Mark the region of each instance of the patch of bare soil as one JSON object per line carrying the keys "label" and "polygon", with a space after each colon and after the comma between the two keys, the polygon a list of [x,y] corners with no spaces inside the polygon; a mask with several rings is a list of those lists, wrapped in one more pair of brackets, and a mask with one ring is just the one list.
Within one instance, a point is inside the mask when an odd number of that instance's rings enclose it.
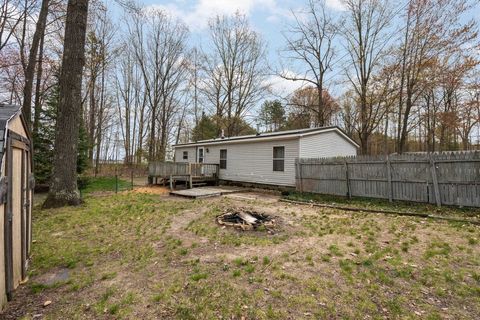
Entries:
{"label": "patch of bare soil", "polygon": [[173,217],[169,228],[166,234],[181,240],[184,246],[189,246],[195,241],[202,242],[208,242],[208,239],[200,237],[191,232],[186,229],[189,224],[203,214],[205,210],[193,211],[188,210],[183,212],[180,214]]}
{"label": "patch of bare soil", "polygon": [[129,192],[139,193],[148,194],[161,195],[165,195],[169,194],[170,190],[168,187],[161,186],[155,185],[153,185],[151,186],[137,187],[130,191]]}

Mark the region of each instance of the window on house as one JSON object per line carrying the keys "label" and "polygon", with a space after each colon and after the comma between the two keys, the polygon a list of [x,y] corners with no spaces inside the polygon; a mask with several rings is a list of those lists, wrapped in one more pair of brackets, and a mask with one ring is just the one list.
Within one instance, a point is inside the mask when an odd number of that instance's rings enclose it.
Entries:
{"label": "window on house", "polygon": [[183,160],[188,160],[188,151],[183,151]]}
{"label": "window on house", "polygon": [[284,171],[285,151],[285,147],[281,146],[277,147],[273,147],[273,171]]}
{"label": "window on house", "polygon": [[225,149],[221,149],[220,152],[220,169],[227,169],[227,150]]}

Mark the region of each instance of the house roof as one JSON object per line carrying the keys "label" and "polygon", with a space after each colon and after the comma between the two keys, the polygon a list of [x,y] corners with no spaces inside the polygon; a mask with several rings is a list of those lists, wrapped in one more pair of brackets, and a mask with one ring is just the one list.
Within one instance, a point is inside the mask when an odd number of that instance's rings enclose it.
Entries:
{"label": "house roof", "polygon": [[173,147],[199,146],[215,144],[222,144],[238,142],[246,142],[262,140],[268,140],[287,139],[298,138],[303,136],[327,132],[332,131],[336,131],[349,142],[358,148],[360,146],[352,139],[342,130],[336,126],[329,126],[327,127],[311,128],[282,131],[265,133],[260,133],[255,135],[233,136],[235,137],[217,138],[187,143],[174,145]]}

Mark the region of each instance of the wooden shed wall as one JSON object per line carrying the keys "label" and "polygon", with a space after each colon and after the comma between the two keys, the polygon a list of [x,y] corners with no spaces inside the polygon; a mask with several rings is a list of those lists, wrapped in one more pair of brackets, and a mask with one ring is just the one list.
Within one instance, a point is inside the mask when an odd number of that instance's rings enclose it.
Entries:
{"label": "wooden shed wall", "polygon": [[[8,167],[7,162],[11,160],[12,171],[11,178],[11,194],[6,197],[7,201],[11,200],[12,208],[12,252],[13,278],[12,286],[15,290],[20,284],[26,275],[25,270],[26,266],[24,262],[28,258],[31,240],[31,205],[33,198],[33,194],[32,189],[28,188],[32,167],[30,149],[24,150],[23,147],[12,147],[10,151],[5,140],[6,147],[3,154],[1,173],[1,177],[6,177],[8,181]],[[1,236],[0,239],[0,310],[4,307],[7,302],[6,260],[5,259],[6,249],[5,236]],[[8,122],[6,130],[12,133],[20,136],[28,140],[29,136],[20,116],[18,115]],[[1,234],[5,235],[5,219],[7,212],[8,204],[0,204],[0,226]],[[24,211],[24,204],[28,204]],[[22,169],[22,162],[25,164]]]}
{"label": "wooden shed wall", "polygon": [[[7,302],[5,274],[5,246],[4,237],[2,236],[0,238],[0,311]],[[1,235],[5,235],[4,234],[4,225],[5,209],[5,205],[1,203],[0,208],[0,225]],[[4,172],[2,168],[2,174]]]}

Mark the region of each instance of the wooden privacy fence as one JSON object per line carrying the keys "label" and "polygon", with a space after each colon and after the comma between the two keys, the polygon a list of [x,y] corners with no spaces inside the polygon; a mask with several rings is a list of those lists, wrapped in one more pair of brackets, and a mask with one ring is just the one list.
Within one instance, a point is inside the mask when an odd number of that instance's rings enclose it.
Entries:
{"label": "wooden privacy fence", "polygon": [[301,158],[296,160],[296,186],[298,191],[324,194],[367,197],[420,202],[449,205],[480,207],[480,151],[468,152],[415,153],[395,154],[387,156],[364,156],[333,158],[321,158],[317,159]]}

